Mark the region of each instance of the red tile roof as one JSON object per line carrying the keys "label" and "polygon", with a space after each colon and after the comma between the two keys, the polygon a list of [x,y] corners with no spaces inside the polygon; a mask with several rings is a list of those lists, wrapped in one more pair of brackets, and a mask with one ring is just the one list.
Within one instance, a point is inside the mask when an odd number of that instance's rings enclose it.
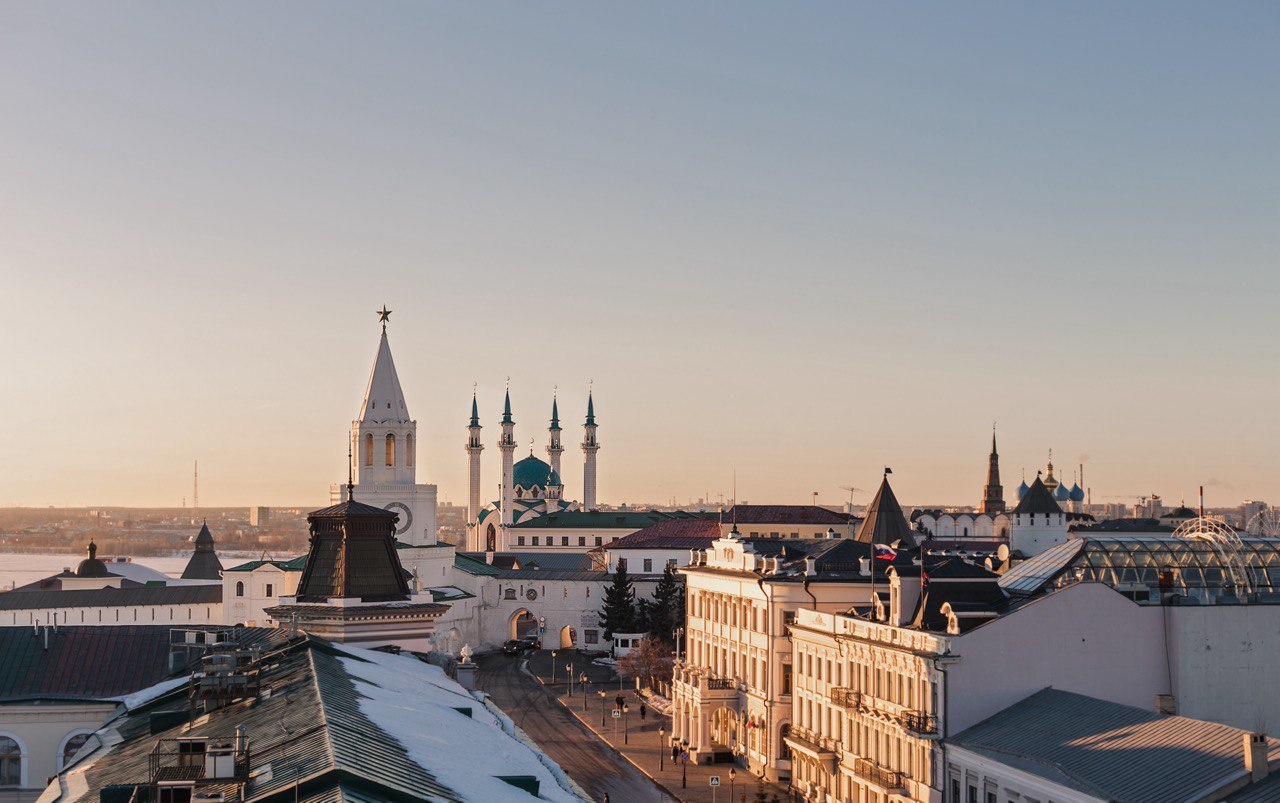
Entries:
{"label": "red tile roof", "polygon": [[739,524],[787,524],[820,525],[849,524],[851,519],[850,515],[811,505],[759,505],[739,504],[724,512],[724,522],[729,523],[735,521]]}
{"label": "red tile roof", "polygon": [[702,549],[707,547],[721,535],[720,525],[717,521],[709,519],[673,519],[659,522],[630,534],[616,539],[607,545],[606,549]]}

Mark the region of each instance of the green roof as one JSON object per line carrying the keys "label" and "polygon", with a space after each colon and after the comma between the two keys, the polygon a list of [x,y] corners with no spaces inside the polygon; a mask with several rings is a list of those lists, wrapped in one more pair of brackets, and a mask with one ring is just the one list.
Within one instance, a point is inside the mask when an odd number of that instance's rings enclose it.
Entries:
{"label": "green roof", "polygon": [[267,565],[271,565],[283,571],[302,571],[308,555],[304,554],[289,560],[256,560],[223,570],[227,572],[250,572]]}
{"label": "green roof", "polygon": [[484,562],[473,559],[460,554],[455,554],[455,568],[476,576],[497,576],[501,574],[501,570]]}

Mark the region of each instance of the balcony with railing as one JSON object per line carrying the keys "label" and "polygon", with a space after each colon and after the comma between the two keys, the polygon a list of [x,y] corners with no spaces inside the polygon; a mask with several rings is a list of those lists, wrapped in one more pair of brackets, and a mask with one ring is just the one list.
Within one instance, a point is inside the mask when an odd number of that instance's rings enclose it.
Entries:
{"label": "balcony with railing", "polygon": [[837,747],[836,741],[808,729],[793,725],[789,730],[785,738],[786,743],[795,751],[803,753],[823,763],[827,772],[832,774],[835,770],[837,757],[836,751]]}
{"label": "balcony with railing", "polygon": [[905,784],[903,773],[890,770],[868,759],[859,758],[854,761],[854,772],[858,777],[871,782],[886,790],[894,790],[902,788]]}
{"label": "balcony with railing", "polygon": [[220,739],[194,738],[160,740],[149,756],[150,783],[157,784],[181,782],[194,783],[242,783],[248,781],[250,765],[248,741],[239,733],[234,736]]}
{"label": "balcony with railing", "polygon": [[863,697],[862,692],[843,687],[833,687],[830,691],[830,697],[833,704],[849,711],[857,711],[863,706]]}
{"label": "balcony with railing", "polygon": [[918,711],[904,711],[899,716],[899,723],[906,730],[914,734],[922,736],[933,736],[937,734],[937,721],[933,715]]}

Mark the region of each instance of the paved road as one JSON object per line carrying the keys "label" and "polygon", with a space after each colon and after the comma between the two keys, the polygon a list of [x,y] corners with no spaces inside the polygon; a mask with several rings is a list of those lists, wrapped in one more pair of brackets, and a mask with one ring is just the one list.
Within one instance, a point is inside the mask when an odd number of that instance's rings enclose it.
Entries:
{"label": "paved road", "polygon": [[671,799],[648,778],[598,740],[551,698],[541,685],[520,670],[521,659],[498,654],[477,656],[477,686],[489,694],[494,702],[584,789],[599,802],[607,792],[611,803],[661,803]]}

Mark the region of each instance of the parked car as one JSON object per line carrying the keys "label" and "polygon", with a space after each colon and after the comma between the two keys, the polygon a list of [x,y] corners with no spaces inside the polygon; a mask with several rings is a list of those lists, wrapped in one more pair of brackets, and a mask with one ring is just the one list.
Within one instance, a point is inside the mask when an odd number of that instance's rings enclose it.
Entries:
{"label": "parked car", "polygon": [[520,641],[525,645],[525,649],[530,650],[536,650],[541,649],[542,645],[541,640],[535,635],[525,635]]}
{"label": "parked car", "polygon": [[523,641],[517,640],[508,640],[503,643],[502,648],[503,653],[507,655],[517,655],[523,652],[527,648]]}

